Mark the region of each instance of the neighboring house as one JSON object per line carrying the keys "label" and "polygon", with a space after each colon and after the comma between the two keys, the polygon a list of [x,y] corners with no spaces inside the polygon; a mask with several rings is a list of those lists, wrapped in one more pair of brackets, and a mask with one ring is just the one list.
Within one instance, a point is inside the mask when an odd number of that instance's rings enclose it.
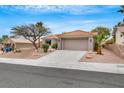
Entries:
{"label": "neighboring house", "polygon": [[[7,39],[5,43],[15,44],[15,45],[17,49],[26,48],[33,48],[34,47],[30,41],[26,39],[22,38],[9,38],[8,41]],[[40,40],[41,42],[42,45],[42,39]],[[37,43],[38,45],[38,40]]]}
{"label": "neighboring house", "polygon": [[113,44],[106,44],[106,46],[105,47],[109,50],[113,52],[117,55],[122,58],[124,58],[124,26],[121,26],[117,27],[113,34],[113,35],[115,38],[115,43]]}
{"label": "neighboring house", "polygon": [[86,32],[81,30],[75,30],[77,31],[67,32],[66,32],[62,34],[54,35],[57,37],[53,39],[54,38],[49,39],[52,41],[53,40],[57,41],[55,42],[58,43],[58,49],[63,50],[76,50],[89,51],[93,51],[94,47],[94,41],[93,37],[95,34],[90,32]]}
{"label": "neighboring house", "polygon": [[116,42],[115,43],[120,45],[124,45],[124,26],[119,26],[121,27],[117,27],[116,36]]}
{"label": "neighboring house", "polygon": [[58,35],[60,34],[56,34],[54,35],[48,36],[44,38],[45,42],[51,45],[55,43],[58,43]]}

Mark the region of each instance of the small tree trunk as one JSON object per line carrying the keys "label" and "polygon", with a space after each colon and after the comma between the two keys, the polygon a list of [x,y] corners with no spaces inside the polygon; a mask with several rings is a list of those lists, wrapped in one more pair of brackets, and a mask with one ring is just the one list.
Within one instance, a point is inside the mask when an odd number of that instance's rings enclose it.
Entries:
{"label": "small tree trunk", "polygon": [[98,46],[97,50],[97,54],[103,55],[102,54],[102,50],[101,46]]}
{"label": "small tree trunk", "polygon": [[40,37],[38,40],[38,48],[40,48]]}
{"label": "small tree trunk", "polygon": [[37,51],[38,49],[37,44],[34,42],[33,41],[33,46],[34,46]]}

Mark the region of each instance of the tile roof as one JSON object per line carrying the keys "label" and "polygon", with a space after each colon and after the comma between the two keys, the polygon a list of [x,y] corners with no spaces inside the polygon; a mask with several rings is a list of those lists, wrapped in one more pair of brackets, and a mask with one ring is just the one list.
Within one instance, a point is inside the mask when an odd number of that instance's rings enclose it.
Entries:
{"label": "tile roof", "polygon": [[44,38],[48,39],[58,39],[58,36],[61,34],[55,34],[53,35],[51,35]]}
{"label": "tile roof", "polygon": [[61,33],[63,34],[59,34],[51,35],[44,38],[48,39],[58,39],[58,37],[87,37],[97,35],[97,33],[95,32],[88,32],[80,30],[74,30],[76,31],[67,32]]}
{"label": "tile roof", "polygon": [[[11,39],[7,41],[9,42],[20,43],[32,43],[30,41],[26,39],[16,38],[9,38]],[[38,43],[38,39],[37,42],[35,43]],[[42,43],[42,38],[41,41]]]}
{"label": "tile roof", "polygon": [[71,32],[66,32],[57,36],[61,37],[87,37],[96,35],[96,33],[88,32],[80,30],[76,30]]}
{"label": "tile roof", "polygon": [[58,35],[56,34],[54,35],[48,36],[47,39],[57,39],[58,37]]}

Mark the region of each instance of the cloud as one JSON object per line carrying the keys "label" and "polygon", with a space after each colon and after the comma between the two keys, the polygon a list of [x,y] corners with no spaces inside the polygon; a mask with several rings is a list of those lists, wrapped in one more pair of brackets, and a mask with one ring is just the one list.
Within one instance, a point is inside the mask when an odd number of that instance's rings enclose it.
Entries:
{"label": "cloud", "polygon": [[90,31],[94,28],[98,26],[112,27],[114,25],[112,25],[110,20],[106,20],[102,19],[98,21],[96,20],[85,20],[81,19],[83,20],[67,20],[66,23],[62,22],[46,22],[46,26],[50,28],[53,33],[54,31],[54,34],[57,33],[67,32],[79,29],[79,30]]}
{"label": "cloud", "polygon": [[89,5],[91,6],[85,5],[17,5],[15,6],[0,6],[0,8],[3,8],[8,9],[12,11],[18,10],[23,11],[30,13],[46,13],[44,12],[49,13],[53,12],[56,13],[54,12],[61,13],[66,13],[76,15],[86,14],[97,13],[110,11],[108,10],[116,7],[118,6],[99,6],[101,7],[97,6],[95,6]]}
{"label": "cloud", "polygon": [[95,20],[72,20],[67,23],[71,24],[69,23],[74,24],[88,24],[95,23],[97,21]]}

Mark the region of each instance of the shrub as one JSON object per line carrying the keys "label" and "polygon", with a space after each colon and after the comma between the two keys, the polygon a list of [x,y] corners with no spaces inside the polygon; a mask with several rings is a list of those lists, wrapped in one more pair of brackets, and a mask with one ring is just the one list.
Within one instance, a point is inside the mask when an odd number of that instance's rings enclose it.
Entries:
{"label": "shrub", "polygon": [[58,47],[57,43],[54,43],[54,45],[53,43],[51,47],[54,49],[57,49]]}
{"label": "shrub", "polygon": [[48,52],[49,46],[49,44],[46,44],[46,43],[42,45],[42,47],[44,51],[44,52]]}

